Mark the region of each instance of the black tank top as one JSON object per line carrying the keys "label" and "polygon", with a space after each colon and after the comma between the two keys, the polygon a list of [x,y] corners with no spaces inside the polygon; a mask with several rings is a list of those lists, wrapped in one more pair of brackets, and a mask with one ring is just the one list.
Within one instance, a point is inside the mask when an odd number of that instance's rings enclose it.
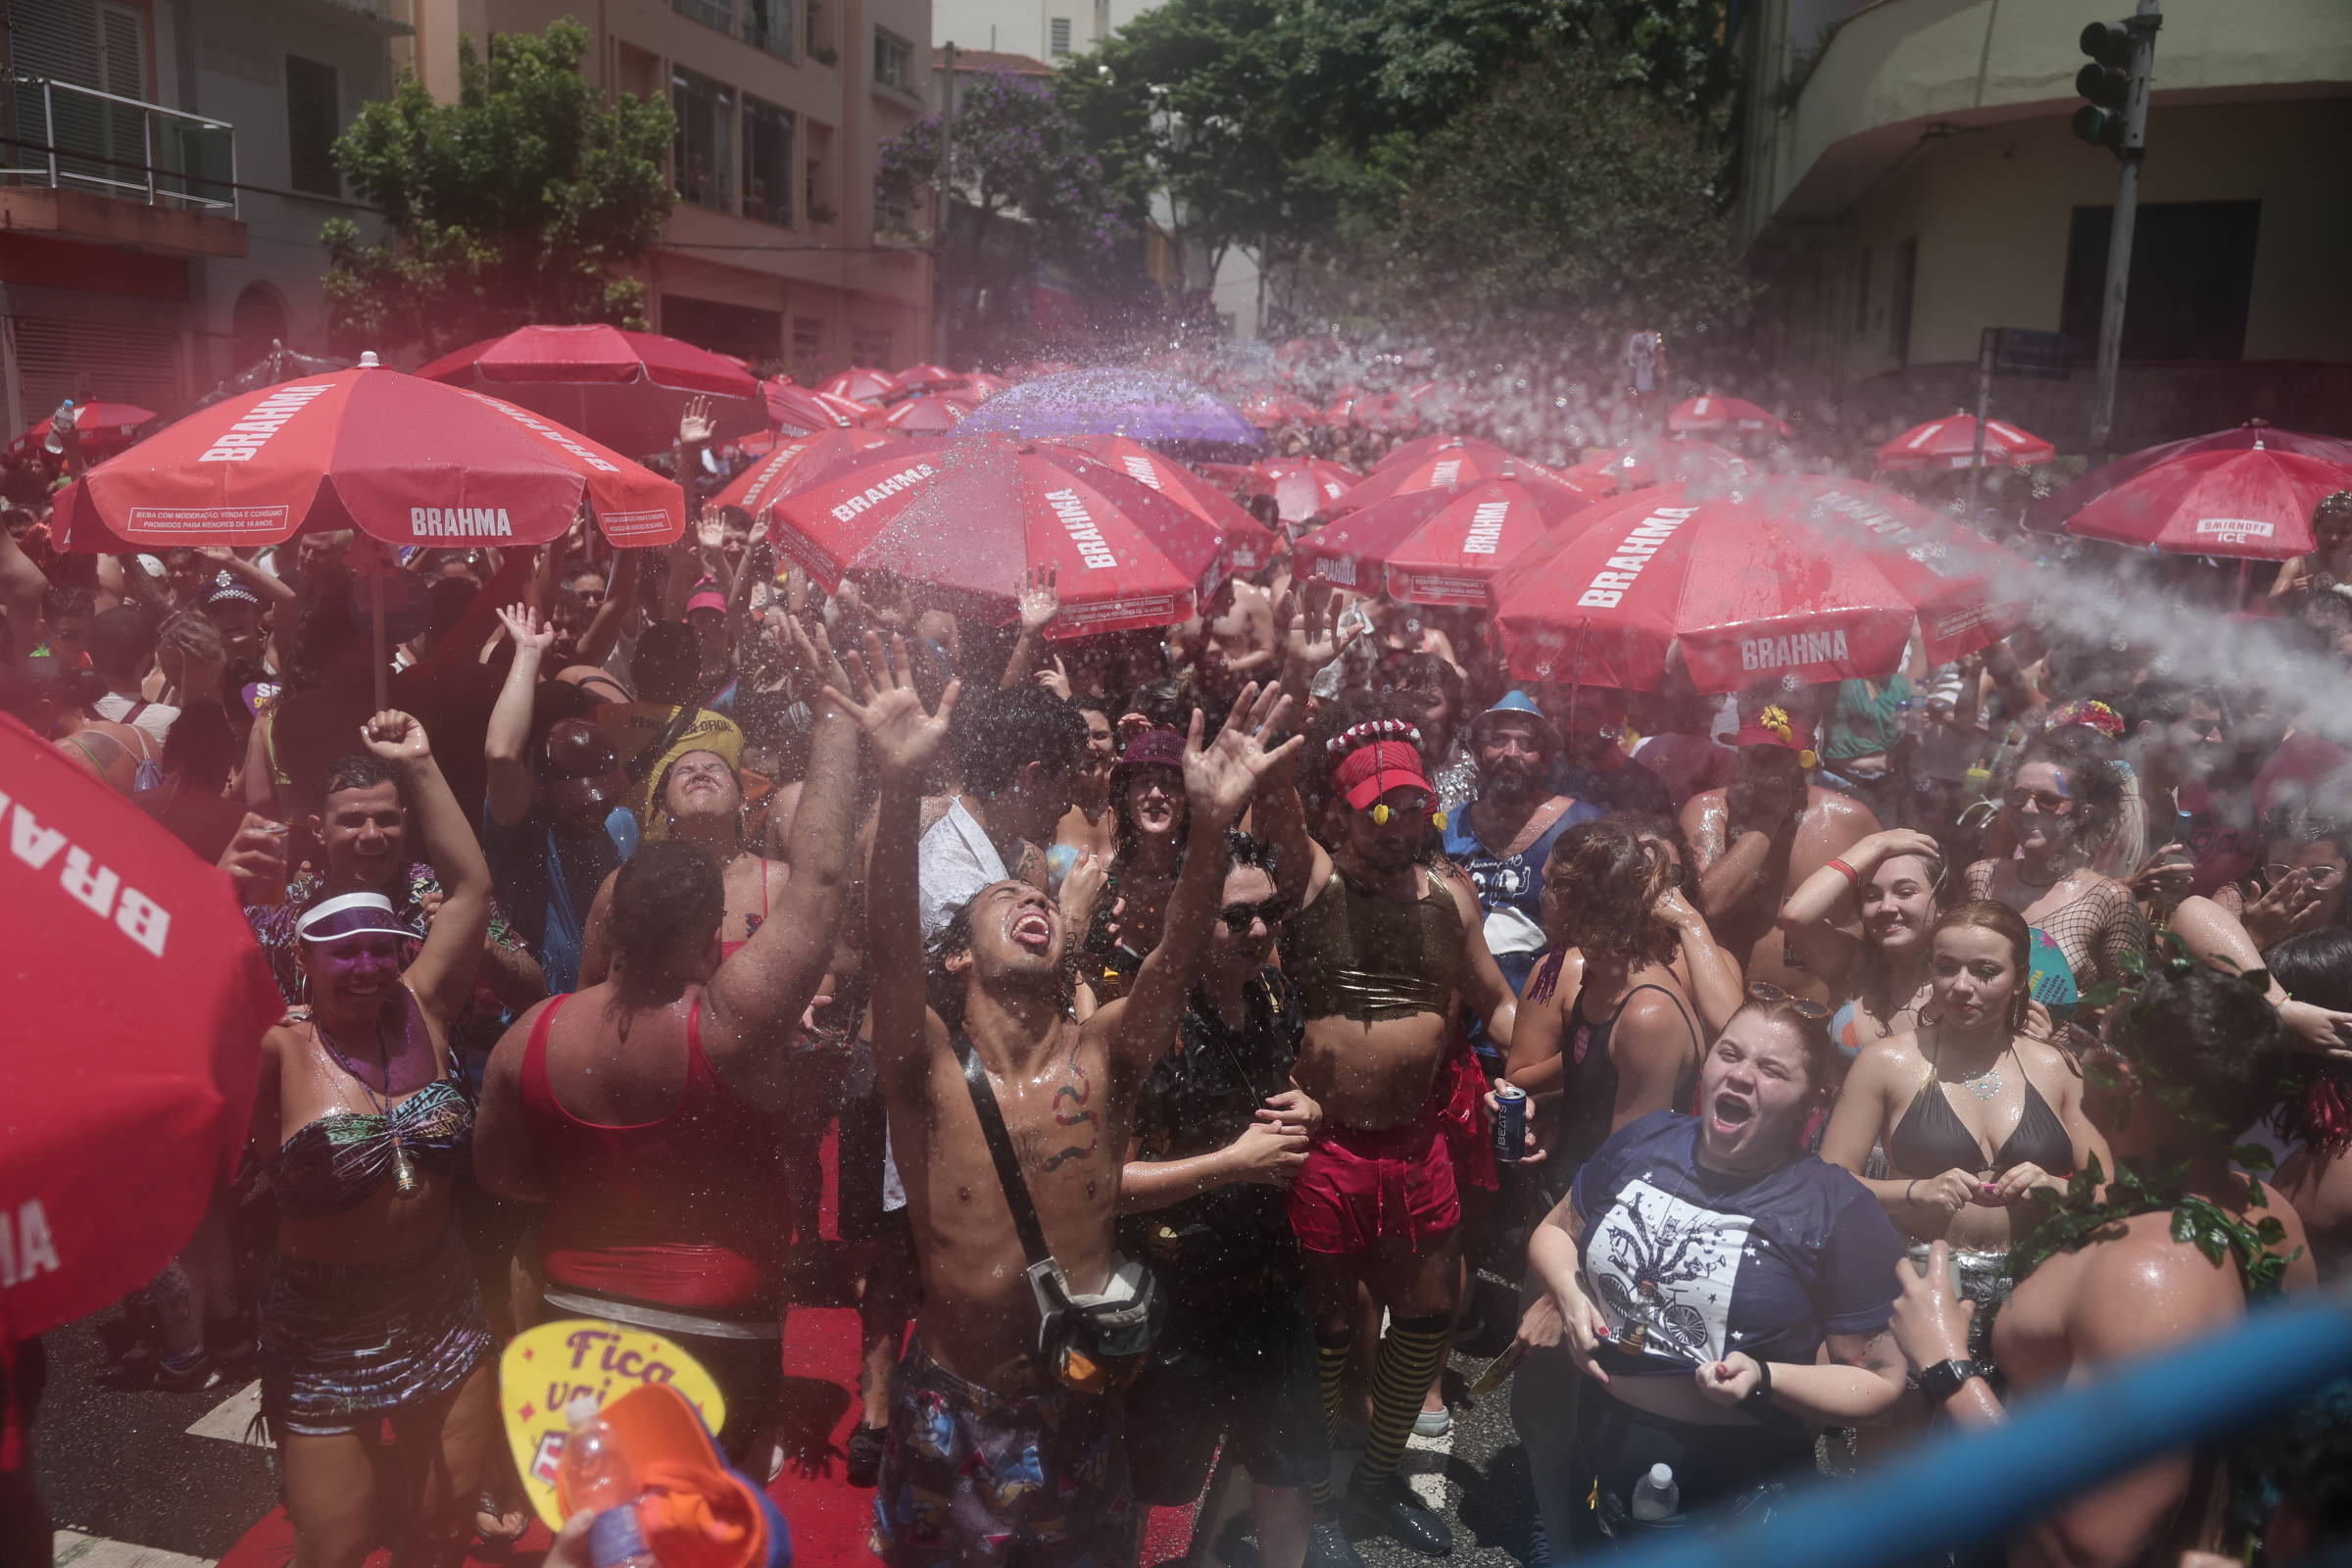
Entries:
{"label": "black tank top", "polygon": [[[1984,1149],[1959,1118],[1933,1068],[1886,1142],[1890,1168],[1907,1176],[1930,1177],[1949,1170],[1980,1171],[1987,1168]],[[2054,1112],[2020,1067],[2020,1076],[2024,1081],[2024,1103],[2019,1121],[1995,1154],[1990,1168],[1997,1174],[2030,1162],[2054,1175],[2072,1173],[2073,1142]]]}
{"label": "black tank top", "polygon": [[1643,991],[1656,991],[1669,997],[1690,1029],[1693,1050],[1678,1081],[1670,1108],[1687,1109],[1694,1094],[1700,1036],[1681,999],[1665,987],[1647,983],[1630,989],[1605,1021],[1594,1023],[1584,1018],[1581,992],[1569,1019],[1574,1026],[1564,1047],[1563,1095],[1559,1149],[1554,1156],[1560,1178],[1570,1177],[1611,1133],[1619,1076],[1610,1051],[1613,1031],[1627,1005]]}

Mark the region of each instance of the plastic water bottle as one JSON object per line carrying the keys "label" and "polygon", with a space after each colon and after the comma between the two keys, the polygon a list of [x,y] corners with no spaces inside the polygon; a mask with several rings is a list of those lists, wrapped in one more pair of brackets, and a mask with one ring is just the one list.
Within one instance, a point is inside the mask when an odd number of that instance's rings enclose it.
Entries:
{"label": "plastic water bottle", "polygon": [[1635,1520],[1645,1523],[1658,1523],[1671,1517],[1679,1510],[1679,1491],[1670,1465],[1660,1462],[1652,1465],[1646,1476],[1638,1482],[1631,1498],[1630,1511]]}
{"label": "plastic water bottle", "polygon": [[659,1568],[658,1559],[644,1544],[634,1511],[639,1494],[633,1468],[609,1426],[602,1421],[600,1402],[592,1396],[580,1396],[564,1407],[568,1428],[559,1465],[559,1493],[571,1509],[591,1508],[597,1515],[591,1526],[588,1544],[590,1559],[596,1568]]}

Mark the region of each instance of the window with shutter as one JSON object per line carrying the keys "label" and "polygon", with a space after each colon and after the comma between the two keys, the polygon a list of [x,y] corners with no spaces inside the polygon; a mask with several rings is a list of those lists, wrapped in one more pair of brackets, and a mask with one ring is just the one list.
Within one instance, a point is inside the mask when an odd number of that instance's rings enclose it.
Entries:
{"label": "window with shutter", "polygon": [[298,191],[337,197],[342,196],[342,181],[331,153],[339,128],[338,95],[335,68],[289,54],[285,60],[285,75],[290,165],[289,183]]}
{"label": "window with shutter", "polygon": [[1054,57],[1068,56],[1072,51],[1072,20],[1067,18],[1053,18],[1050,23],[1050,52]]}
{"label": "window with shutter", "polygon": [[24,404],[28,419],[49,415],[65,398],[120,400],[169,412],[183,405],[187,397],[179,369],[179,334],[173,330],[115,323],[18,318],[12,320]]}

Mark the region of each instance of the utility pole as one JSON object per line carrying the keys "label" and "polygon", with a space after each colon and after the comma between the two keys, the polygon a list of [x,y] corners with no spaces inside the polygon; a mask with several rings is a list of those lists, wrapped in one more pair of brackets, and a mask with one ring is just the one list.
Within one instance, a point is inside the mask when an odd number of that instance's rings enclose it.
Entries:
{"label": "utility pole", "polygon": [[941,114],[936,182],[937,196],[933,244],[934,282],[933,364],[950,366],[950,292],[947,264],[952,217],[953,138],[956,92],[956,46],[952,42],[945,46],[945,84]]}
{"label": "utility pole", "polygon": [[2139,0],[2133,17],[2123,23],[2093,23],[2084,27],[2080,44],[2093,62],[2078,74],[2078,88],[2091,103],[2077,111],[2073,126],[2078,136],[2111,148],[2120,163],[2119,186],[2112,216],[2098,343],[2097,377],[2090,440],[2094,461],[2104,461],[2110,441],[2124,323],[2156,36],[2162,23],[2160,0]]}

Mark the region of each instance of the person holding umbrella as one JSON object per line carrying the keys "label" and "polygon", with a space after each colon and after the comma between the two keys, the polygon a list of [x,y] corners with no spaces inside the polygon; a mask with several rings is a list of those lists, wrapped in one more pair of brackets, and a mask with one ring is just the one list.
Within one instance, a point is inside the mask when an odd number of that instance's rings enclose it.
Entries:
{"label": "person holding umbrella", "polygon": [[360,726],[366,754],[397,777],[414,802],[426,849],[447,876],[417,956],[401,967],[411,933],[378,886],[353,876],[322,881],[302,905],[294,931],[309,1001],[269,1031],[251,1140],[281,1214],[260,1310],[263,1410],[281,1451],[286,1502],[306,1568],[355,1568],[373,1546],[380,1500],[372,1451],[379,1422],[390,1418],[398,1435],[411,1538],[426,1560],[456,1563],[470,1535],[469,1517],[495,1463],[499,1439],[487,1321],[455,1222],[455,1186],[471,1140],[473,1108],[450,1047],[450,1033],[471,996],[490,917],[490,870],[415,717],[386,710]]}

